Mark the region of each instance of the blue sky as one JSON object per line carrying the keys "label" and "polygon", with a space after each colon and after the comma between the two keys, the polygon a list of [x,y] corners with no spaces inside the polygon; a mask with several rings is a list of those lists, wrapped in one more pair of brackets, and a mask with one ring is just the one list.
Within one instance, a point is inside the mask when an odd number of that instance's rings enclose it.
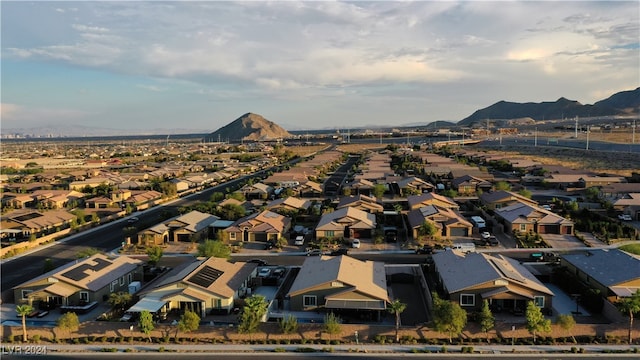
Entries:
{"label": "blue sky", "polygon": [[640,2],[636,1],[527,1],[414,1],[329,2],[325,1],[175,2],[110,1],[100,2],[1,1],[2,129],[65,125],[77,125],[126,130],[175,128],[214,131],[247,112],[254,112],[291,130],[399,125],[443,120],[458,121],[475,111],[501,100],[520,102],[553,101],[563,96],[586,104],[640,86]]}

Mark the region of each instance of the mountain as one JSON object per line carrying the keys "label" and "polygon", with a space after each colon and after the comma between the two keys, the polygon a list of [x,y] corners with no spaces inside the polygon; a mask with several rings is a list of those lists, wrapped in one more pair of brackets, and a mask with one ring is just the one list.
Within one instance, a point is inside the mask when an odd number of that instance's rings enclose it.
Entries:
{"label": "mountain", "polygon": [[209,134],[204,141],[214,142],[223,141],[238,141],[242,140],[257,141],[273,140],[291,137],[290,133],[278,125],[257,114],[247,113],[223,127]]}
{"label": "mountain", "polygon": [[554,102],[528,103],[520,103],[500,101],[488,107],[476,111],[471,115],[464,119],[458,122],[458,125],[469,126],[475,123],[487,121],[487,119],[496,120],[525,118],[529,117],[535,120],[554,119],[570,118],[575,116],[582,117],[622,115],[629,114],[640,107],[640,87],[634,90],[619,92],[604,100],[599,101],[592,105],[587,104],[585,105],[573,100],[569,100],[563,97]]}

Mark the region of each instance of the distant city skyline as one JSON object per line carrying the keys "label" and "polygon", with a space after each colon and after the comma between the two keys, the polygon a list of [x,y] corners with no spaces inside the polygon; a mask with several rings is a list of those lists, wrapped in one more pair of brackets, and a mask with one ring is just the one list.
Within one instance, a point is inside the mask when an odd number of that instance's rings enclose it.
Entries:
{"label": "distant city skyline", "polygon": [[131,131],[146,129],[191,129],[195,132],[214,131],[248,112],[259,114],[289,130],[340,129],[374,126],[388,126],[444,120],[456,122],[498,101],[529,102],[555,101],[562,96],[588,105],[623,90],[632,90],[640,86],[640,1],[402,1],[340,2],[310,1],[238,2],[204,1],[197,2],[133,1],[35,2],[1,1],[2,26],[1,129],[79,126]]}

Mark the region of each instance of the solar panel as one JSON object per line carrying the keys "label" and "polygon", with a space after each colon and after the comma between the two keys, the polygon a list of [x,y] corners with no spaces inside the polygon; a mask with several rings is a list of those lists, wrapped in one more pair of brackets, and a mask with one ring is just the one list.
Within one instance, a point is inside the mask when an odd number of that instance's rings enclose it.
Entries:
{"label": "solar panel", "polygon": [[525,278],[521,276],[518,272],[508,267],[500,261],[499,261],[495,259],[491,259],[491,261],[498,269],[504,276],[512,280],[520,282],[525,282],[526,280]]}
{"label": "solar panel", "polygon": [[79,281],[87,277],[93,272],[97,272],[107,267],[113,263],[106,260],[100,258],[96,258],[92,260],[96,263],[94,265],[86,263],[76,267],[62,274],[63,276],[75,281]]}
{"label": "solar panel", "polygon": [[209,266],[205,266],[187,280],[192,283],[206,288],[210,286],[214,282],[223,274],[223,271],[218,270],[213,268]]}

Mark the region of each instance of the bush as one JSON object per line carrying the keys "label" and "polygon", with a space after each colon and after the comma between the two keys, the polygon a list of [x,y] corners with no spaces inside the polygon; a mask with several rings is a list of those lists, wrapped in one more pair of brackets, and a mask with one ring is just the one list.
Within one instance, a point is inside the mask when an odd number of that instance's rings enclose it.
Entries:
{"label": "bush", "polygon": [[31,337],[31,340],[35,343],[36,343],[40,342],[41,338],[40,335],[36,334]]}
{"label": "bush", "polygon": [[275,348],[274,347],[274,352],[286,352],[286,349],[279,347]]}
{"label": "bush", "polygon": [[103,348],[102,347],[101,352],[116,352],[118,351],[117,348]]}
{"label": "bush", "polygon": [[127,348],[122,351],[126,352],[130,352],[134,351],[130,348]]}
{"label": "bush", "polygon": [[306,353],[310,353],[315,352],[317,351],[313,348],[307,347],[300,347],[296,349],[295,352]]}

